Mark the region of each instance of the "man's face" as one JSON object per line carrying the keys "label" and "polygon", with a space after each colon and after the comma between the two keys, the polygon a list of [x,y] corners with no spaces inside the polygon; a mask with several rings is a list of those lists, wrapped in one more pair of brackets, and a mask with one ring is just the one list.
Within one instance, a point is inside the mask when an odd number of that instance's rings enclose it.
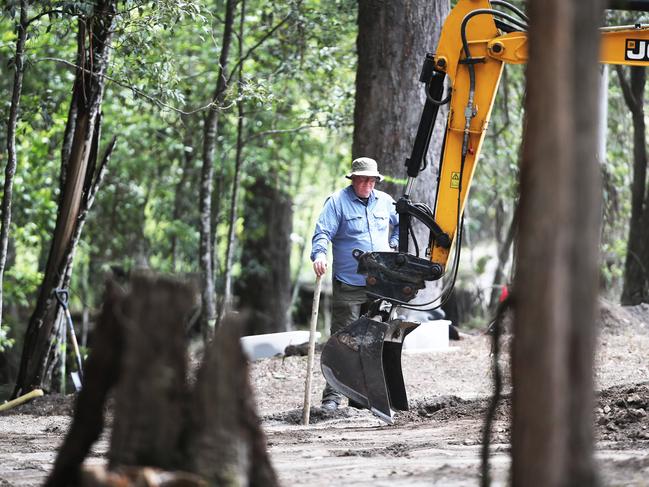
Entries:
{"label": "man's face", "polygon": [[357,196],[361,198],[368,198],[373,190],[377,180],[377,178],[375,177],[359,176],[355,175],[352,178],[352,185]]}

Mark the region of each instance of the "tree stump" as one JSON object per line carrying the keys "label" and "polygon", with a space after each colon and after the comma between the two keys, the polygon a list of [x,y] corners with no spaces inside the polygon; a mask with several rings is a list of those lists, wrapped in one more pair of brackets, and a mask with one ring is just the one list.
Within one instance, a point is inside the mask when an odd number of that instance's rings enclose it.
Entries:
{"label": "tree stump", "polygon": [[[227,317],[208,347],[193,389],[187,383],[188,358],[185,325],[196,295],[189,287],[171,279],[146,276],[135,276],[129,293],[121,293],[115,285],[109,287],[87,364],[84,387],[79,396],[73,421],[46,485],[135,485],[143,479],[155,478],[188,482],[182,485],[274,486],[278,485],[266,448],[266,439],[260,425],[249,380],[248,367],[239,339],[249,324],[243,318]],[[115,399],[113,428],[108,455],[108,469],[101,467],[86,468],[80,476],[82,462],[103,428],[103,412],[107,395],[113,386]]]}
{"label": "tree stump", "polygon": [[215,335],[198,375],[193,399],[192,424],[190,431],[189,458],[193,459],[192,470],[203,476],[213,485],[244,485],[264,487],[278,485],[277,480],[266,451],[266,440],[258,419],[251,386],[249,381],[248,364],[240,344],[240,339],[245,329],[250,327],[244,318],[232,316],[227,317]]}
{"label": "tree stump", "polygon": [[117,303],[123,299],[123,295],[117,286],[109,284],[100,316],[96,325],[91,344],[92,352],[85,364],[85,384],[78,396],[72,423],[55,462],[53,470],[44,486],[78,485],[80,467],[94,442],[99,438],[104,426],[104,407],[108,393],[118,380],[123,346],[123,330],[120,321],[115,313]]}
{"label": "tree stump", "polygon": [[157,278],[153,279],[140,276],[133,279],[131,292],[118,308],[124,330],[124,346],[120,380],[115,390],[115,415],[109,453],[109,465],[145,465],[168,469],[181,468],[183,461],[181,440],[189,397],[186,380],[188,363],[184,324],[193,304],[192,291],[186,286],[173,280]]}

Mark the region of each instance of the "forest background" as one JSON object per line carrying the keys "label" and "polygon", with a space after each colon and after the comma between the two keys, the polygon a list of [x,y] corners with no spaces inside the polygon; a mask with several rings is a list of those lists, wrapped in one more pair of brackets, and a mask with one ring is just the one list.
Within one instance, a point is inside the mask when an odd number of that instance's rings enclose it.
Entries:
{"label": "forest background", "polygon": [[[0,129],[2,169],[11,166],[11,141],[15,141],[15,177],[6,169],[4,195],[12,194],[11,221],[7,231],[6,263],[2,263],[2,319],[0,323],[0,383],[8,396],[18,373],[23,342],[40,302],[61,214],[70,154],[67,138],[75,98],[89,93],[75,87],[94,66],[79,70],[91,57],[93,36],[79,35],[80,19],[90,18],[97,4],[116,7],[111,16],[111,50],[107,56],[100,105],[101,135],[88,142],[92,153],[81,196],[88,218],[61,252],[69,252],[58,284],[70,289],[70,305],[75,323],[91,323],[101,302],[106,275],[125,276],[138,267],[195,279],[203,292],[203,305],[197,306],[194,321],[206,337],[227,308],[249,308],[258,316],[259,333],[284,330],[303,325],[294,315],[300,287],[314,281],[308,257],[314,222],[327,194],[344,185],[352,154],[357,52],[358,4],[354,1],[159,1],[91,2],[49,1],[33,2],[5,0],[0,21],[0,87],[4,120]],[[505,269],[509,261],[523,123],[524,67],[508,67],[500,88],[465,217],[465,257],[457,285],[480,298],[485,309],[509,276],[495,271]],[[603,106],[609,112],[601,134],[600,166],[604,184],[601,280],[602,294],[615,301],[624,295],[633,192],[639,148],[635,136],[643,119],[644,69],[603,71]],[[406,173],[387,170],[389,190],[397,199]],[[17,72],[22,72],[20,104],[12,131],[11,118]],[[640,288],[625,304],[647,298],[646,276]],[[61,314],[54,313],[52,330],[66,329]],[[420,60],[432,46],[417,46],[412,55]],[[25,33],[24,57],[17,56],[21,32]],[[378,161],[383,166],[400,167],[408,154],[399,161]],[[400,110],[419,114],[422,106],[402,106]],[[625,24],[621,13],[610,23]],[[417,78],[418,72],[400,74]]]}

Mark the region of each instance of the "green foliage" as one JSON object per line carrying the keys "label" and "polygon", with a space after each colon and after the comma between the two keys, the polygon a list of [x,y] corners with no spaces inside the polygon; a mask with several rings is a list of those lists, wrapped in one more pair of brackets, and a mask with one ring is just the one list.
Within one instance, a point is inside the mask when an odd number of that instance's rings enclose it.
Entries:
{"label": "green foliage", "polygon": [[[84,230],[72,282],[73,291],[88,279],[88,305],[99,299],[104,273],[112,268],[127,269],[144,264],[163,272],[198,273],[198,186],[201,163],[203,119],[216,87],[225,2],[163,0],[159,1],[120,1],[104,103],[101,153],[112,135],[119,139],[104,182]],[[244,103],[243,184],[262,173],[291,194],[295,202],[295,231],[301,241],[308,241],[316,211],[329,191],[342,182],[340,178],[349,158],[354,87],[356,3],[351,1],[322,2],[314,0],[272,3],[247,0],[241,51],[245,57],[239,61],[239,41],[236,35],[226,73],[230,84],[220,110],[215,175],[216,262],[223,262],[236,143],[237,102]],[[10,262],[4,283],[5,303],[30,309],[38,285],[56,218],[62,138],[67,118],[76,57],[77,18],[91,14],[92,2],[43,1],[31,6],[26,68],[18,131],[18,167],[14,189],[12,240],[16,258]],[[5,3],[0,24],[0,87],[3,93],[10,94],[18,2]],[[239,239],[247,233],[241,216],[237,219],[236,234]],[[3,109],[8,110],[10,95],[1,98]],[[300,250],[295,251],[294,265],[300,266]],[[243,78],[237,79],[239,62],[243,63]],[[4,139],[5,124],[1,124],[0,139]],[[238,8],[234,28],[238,31]]]}
{"label": "green foliage", "polygon": [[8,327],[3,327],[5,326],[0,325],[0,352],[4,352],[13,347],[15,340],[8,337],[7,332]]}

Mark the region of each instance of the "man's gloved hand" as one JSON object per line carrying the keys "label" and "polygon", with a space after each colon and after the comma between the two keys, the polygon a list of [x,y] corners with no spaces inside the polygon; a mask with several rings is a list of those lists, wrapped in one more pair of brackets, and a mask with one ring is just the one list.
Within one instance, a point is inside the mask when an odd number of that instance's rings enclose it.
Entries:
{"label": "man's gloved hand", "polygon": [[322,254],[319,254],[316,258],[313,263],[313,268],[316,275],[316,276],[320,276],[324,275],[327,269],[327,264],[326,255]]}

